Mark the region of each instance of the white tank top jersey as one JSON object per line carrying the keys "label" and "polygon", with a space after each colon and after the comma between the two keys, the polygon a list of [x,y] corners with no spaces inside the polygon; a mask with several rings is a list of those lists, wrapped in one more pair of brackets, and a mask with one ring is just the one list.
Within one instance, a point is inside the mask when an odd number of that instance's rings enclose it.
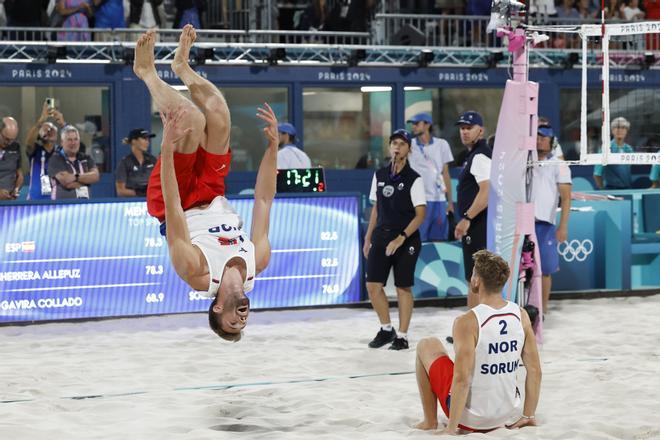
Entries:
{"label": "white tank top jersey", "polygon": [[239,257],[244,260],[247,271],[244,289],[246,293],[252,290],[254,286],[255,268],[255,251],[253,243],[249,240],[242,229],[243,221],[224,196],[217,196],[208,207],[188,209],[185,213],[192,243],[200,249],[205,257],[209,268],[209,287],[207,292],[202,295],[212,298],[216,296],[226,263],[232,258]]}
{"label": "white tank top jersey", "polygon": [[520,415],[521,400],[517,384],[517,372],[525,339],[522,325],[520,308],[516,303],[508,302],[502,309],[495,309],[482,303],[471,310],[476,316],[479,326],[479,333],[475,353],[475,365],[468,400],[460,422],[464,426],[475,429],[490,429],[500,427],[513,421],[515,417]]}

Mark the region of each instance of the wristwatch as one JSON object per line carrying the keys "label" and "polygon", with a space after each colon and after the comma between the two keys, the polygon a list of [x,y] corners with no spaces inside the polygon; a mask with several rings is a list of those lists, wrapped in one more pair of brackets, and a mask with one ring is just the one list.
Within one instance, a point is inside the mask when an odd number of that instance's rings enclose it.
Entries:
{"label": "wristwatch", "polygon": [[408,236],[405,231],[402,231],[399,235],[404,237],[405,240],[406,238],[407,240]]}
{"label": "wristwatch", "polygon": [[75,175],[75,182],[79,182],[79,175],[77,172]]}
{"label": "wristwatch", "polygon": [[462,216],[465,219],[472,222],[473,218],[469,217],[468,213],[469,212],[465,211]]}

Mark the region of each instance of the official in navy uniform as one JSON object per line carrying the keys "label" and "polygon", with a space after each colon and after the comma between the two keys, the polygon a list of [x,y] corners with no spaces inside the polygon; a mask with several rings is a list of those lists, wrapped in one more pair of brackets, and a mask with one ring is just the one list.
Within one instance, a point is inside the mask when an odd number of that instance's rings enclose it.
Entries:
{"label": "official in navy uniform", "polygon": [[[461,141],[468,151],[463,167],[458,180],[457,191],[458,213],[461,217],[455,228],[455,238],[462,240],[463,256],[466,281],[470,282],[474,265],[473,256],[476,251],[487,248],[487,209],[492,151],[484,137],[483,119],[480,114],[474,111],[466,111],[461,115],[456,123],[459,128]],[[468,308],[474,307],[479,303],[479,299],[475,294],[468,292]]]}
{"label": "official in navy uniform", "polygon": [[[371,186],[370,199],[374,204],[371,214],[363,251],[367,261],[367,288],[370,300],[380,320],[381,328],[376,336],[368,345],[372,348],[379,348],[391,342],[390,349],[399,350],[408,348],[407,334],[413,310],[413,297],[411,288],[414,282],[414,273],[421,246],[421,241],[418,229],[425,217],[426,201],[423,181],[419,174],[410,167],[407,160],[411,147],[411,134],[405,130],[400,129],[393,132],[389,139],[390,143],[389,147],[392,163],[376,171]],[[399,333],[395,331],[390,320],[388,299],[383,289],[392,266],[397,293],[399,313]]]}
{"label": "official in navy uniform", "polygon": [[146,192],[150,175],[154,168],[157,159],[148,152],[150,141],[155,135],[141,128],[137,128],[130,131],[128,137],[123,140],[123,143],[130,145],[131,150],[130,154],[122,158],[117,167],[116,174],[116,189],[118,197],[133,197],[138,196],[142,197],[146,196]]}

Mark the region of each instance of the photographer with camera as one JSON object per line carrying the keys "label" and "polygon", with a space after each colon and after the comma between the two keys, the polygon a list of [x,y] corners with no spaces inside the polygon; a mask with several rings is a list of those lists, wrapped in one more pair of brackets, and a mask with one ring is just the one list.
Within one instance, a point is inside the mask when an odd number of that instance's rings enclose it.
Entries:
{"label": "photographer with camera", "polygon": [[29,185],[28,200],[51,199],[51,184],[48,174],[48,161],[56,149],[58,133],[58,128],[65,127],[65,122],[62,113],[57,110],[54,98],[47,98],[43,105],[40,117],[30,129],[26,138],[26,155],[29,161]]}

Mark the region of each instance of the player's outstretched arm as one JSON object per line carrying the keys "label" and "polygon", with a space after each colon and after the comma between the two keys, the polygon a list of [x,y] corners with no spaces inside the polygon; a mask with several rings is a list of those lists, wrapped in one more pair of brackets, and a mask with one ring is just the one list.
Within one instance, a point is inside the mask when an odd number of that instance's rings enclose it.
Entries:
{"label": "player's outstretched arm", "polygon": [[185,113],[185,109],[179,108],[166,115],[161,114],[164,130],[161,151],[161,180],[162,190],[165,206],[165,215],[167,227],[166,236],[171,261],[178,275],[186,281],[198,271],[199,259],[191,242],[189,232],[182,207],[174,164],[174,154],[177,144],[183,141],[191,129],[182,127],[182,117]]}
{"label": "player's outstretched arm", "polygon": [[277,126],[278,122],[272,108],[266,103],[257,109],[257,117],[269,124],[263,129],[264,135],[268,142],[268,146],[260,164],[256,179],[251,230],[251,240],[254,244],[256,269],[257,274],[264,270],[268,264],[271,252],[268,236],[270,210],[276,191],[277,161],[277,153],[279,136]]}

